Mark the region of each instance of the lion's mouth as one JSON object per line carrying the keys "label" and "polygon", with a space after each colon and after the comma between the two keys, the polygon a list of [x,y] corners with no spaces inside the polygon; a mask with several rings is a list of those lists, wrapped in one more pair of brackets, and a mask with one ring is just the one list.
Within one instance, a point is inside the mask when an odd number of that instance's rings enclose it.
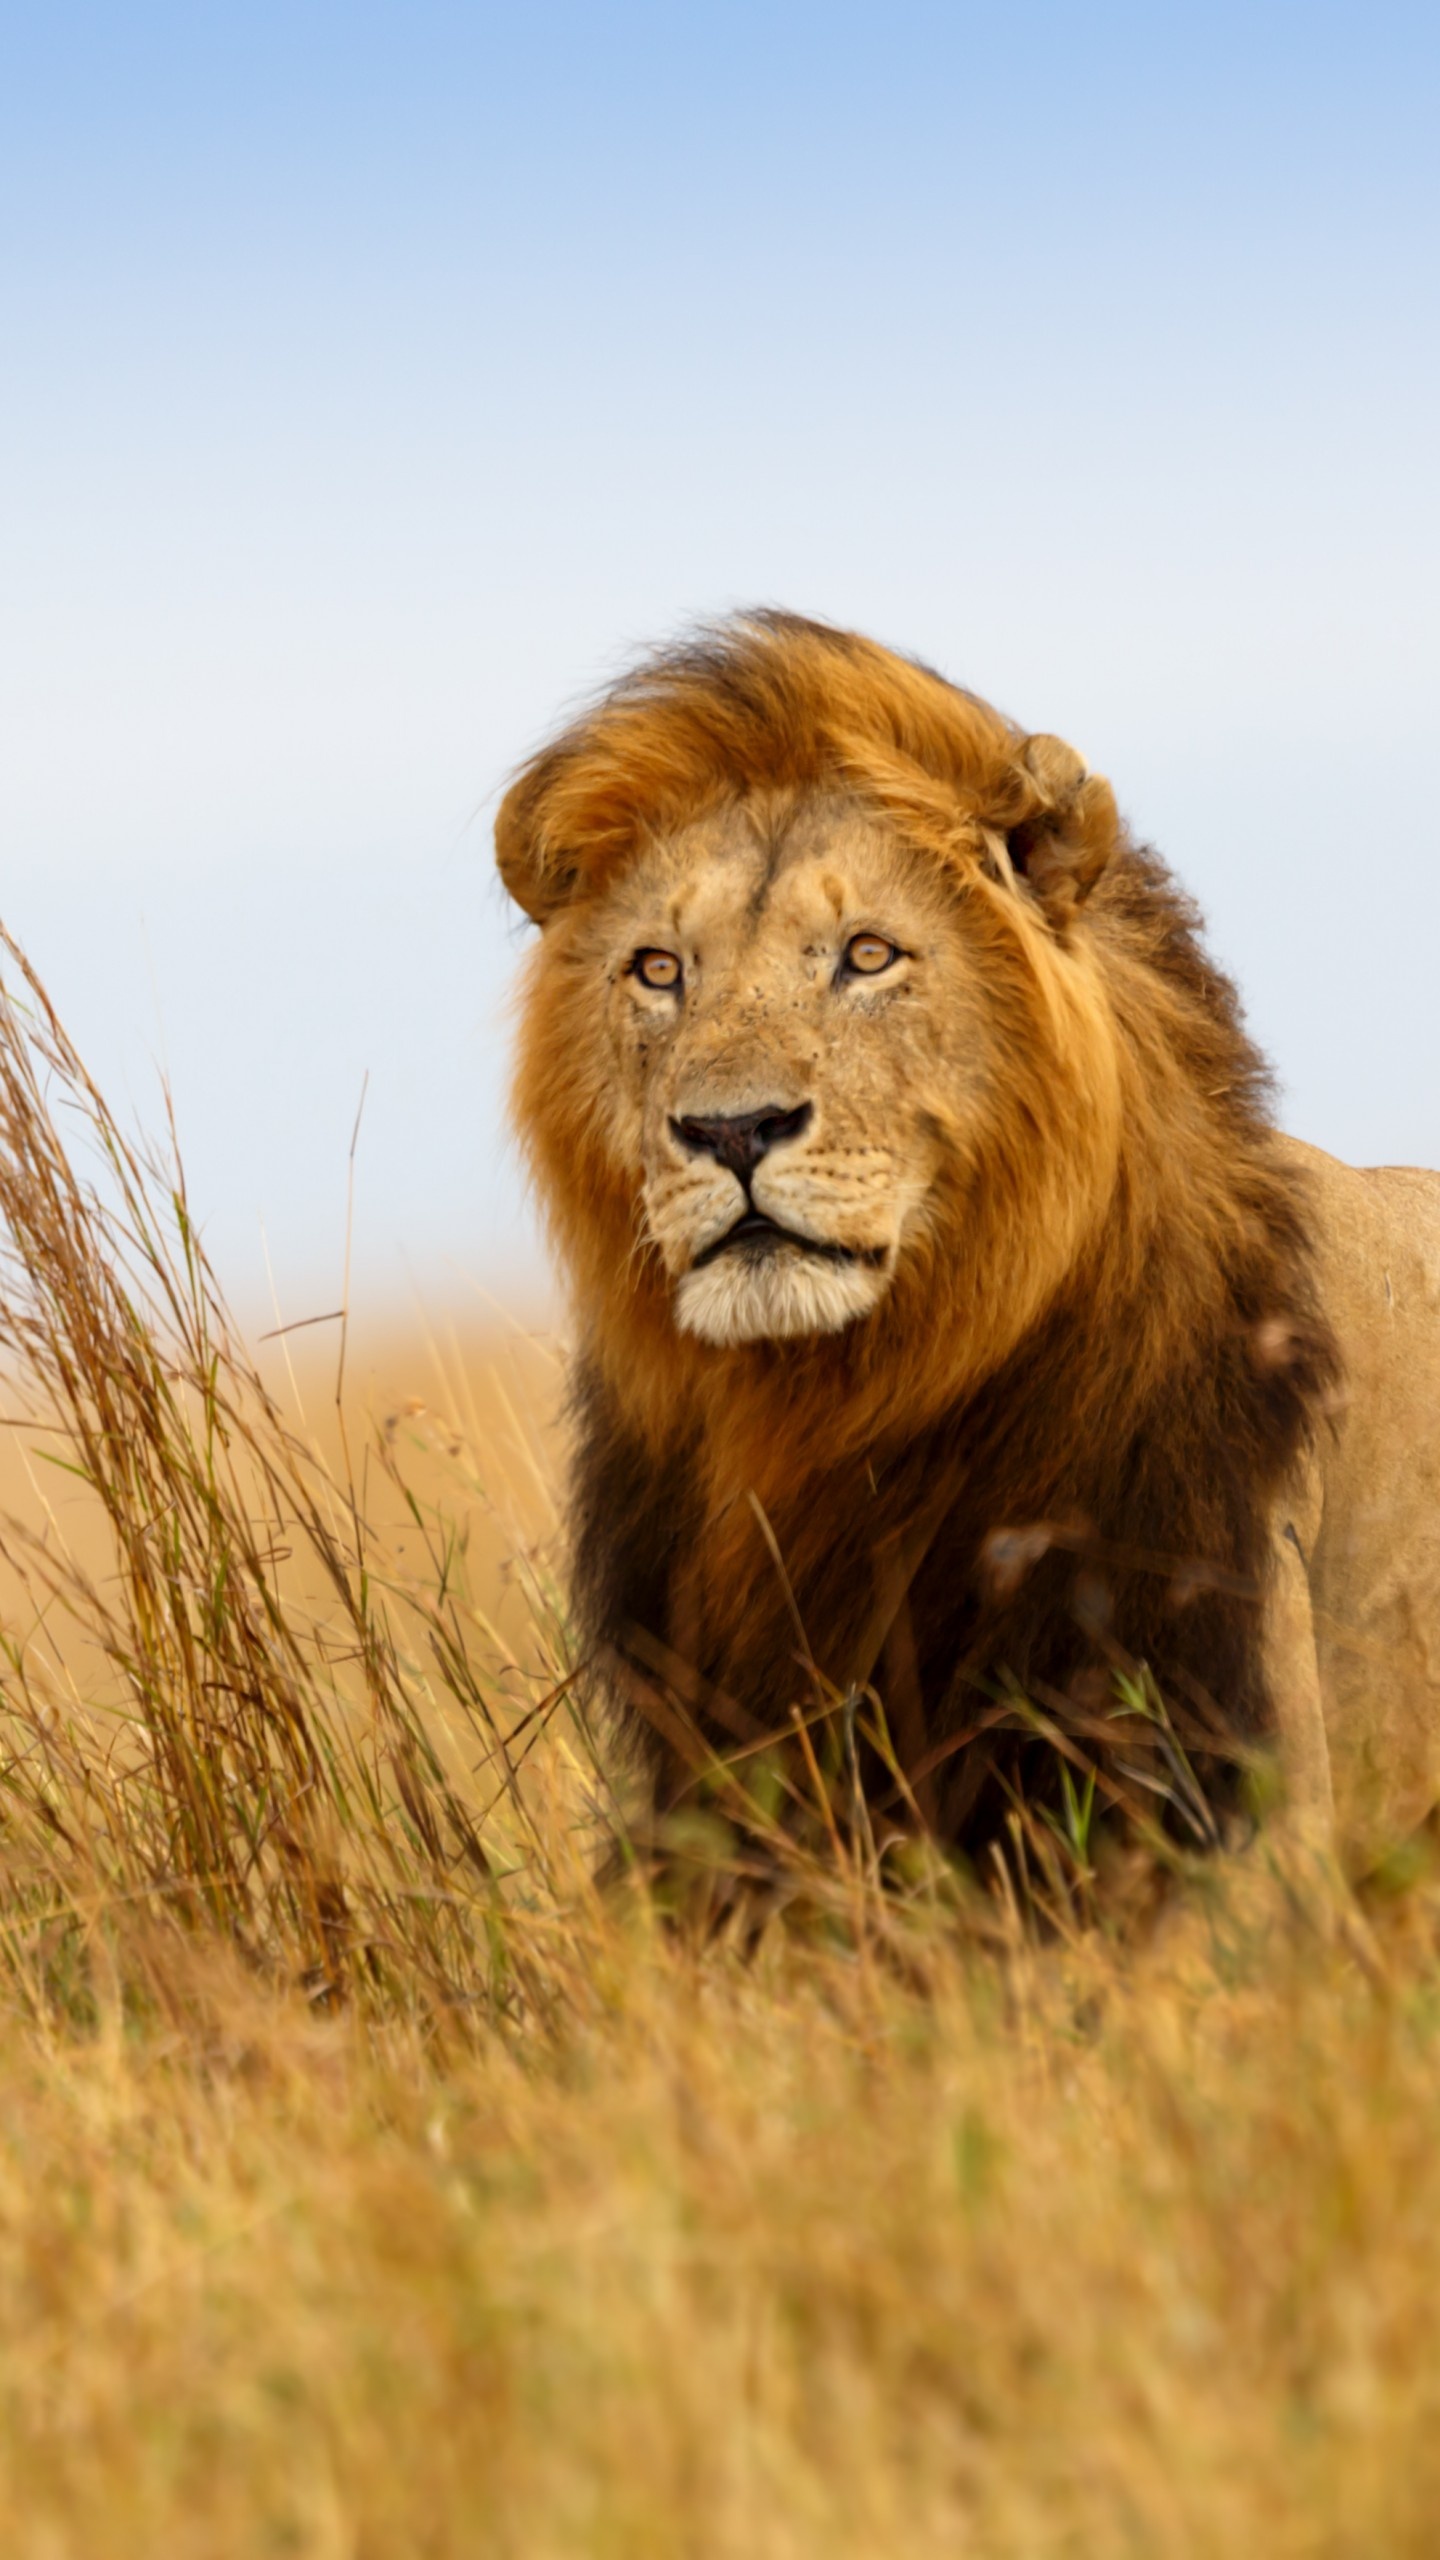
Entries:
{"label": "lion's mouth", "polygon": [[694,1258],[691,1268],[700,1271],[731,1250],[745,1251],[757,1258],[785,1248],[834,1263],[879,1266],[885,1261],[884,1248],[849,1247],[838,1243],[812,1238],[788,1229],[752,1208],[729,1229]]}

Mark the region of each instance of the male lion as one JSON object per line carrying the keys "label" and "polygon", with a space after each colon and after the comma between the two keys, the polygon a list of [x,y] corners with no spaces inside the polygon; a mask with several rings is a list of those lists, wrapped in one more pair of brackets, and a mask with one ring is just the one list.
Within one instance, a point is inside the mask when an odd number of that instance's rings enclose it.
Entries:
{"label": "male lion", "polygon": [[588,1649],[642,1750],[661,1817],[719,1754],[747,1751],[829,1696],[879,1699],[891,1748],[868,1764],[873,1806],[914,1809],[943,1841],[973,1845],[1055,1764],[1058,1733],[1117,1797],[1157,1780],[1175,1819],[1211,1836],[1229,1765],[1276,1741],[1293,1807],[1333,1832],[1353,1872],[1440,1803],[1440,1177],[1404,1170],[1355,1172],[1275,1132],[1266,1070],[1170,873],[1122,831],[1110,786],[1053,736],[1029,736],[982,701],[859,636],[768,611],[745,616],[640,666],[521,771],[496,825],[503,881],[542,931],[525,980],[515,1114],[574,1291],[580,1332],[572,1522],[574,1587]]}

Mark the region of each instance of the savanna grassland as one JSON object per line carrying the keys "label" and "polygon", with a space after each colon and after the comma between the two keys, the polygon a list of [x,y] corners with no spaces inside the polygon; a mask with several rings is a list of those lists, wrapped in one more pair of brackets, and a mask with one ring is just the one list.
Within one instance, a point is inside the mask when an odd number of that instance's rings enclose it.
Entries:
{"label": "savanna grassland", "polygon": [[688,1846],[694,1886],[667,1917],[637,1884],[593,1885],[610,1780],[576,1692],[553,1534],[558,1368],[546,1347],[496,1333],[365,1342],[358,1320],[248,1348],[226,1314],[189,1220],[173,1154],[129,1145],[12,950],[0,1023],[0,1352],[7,1418],[0,1509],[0,2550],[30,2560],[301,2554],[325,2560],[612,2555],[1336,2555],[1431,2553],[1440,2539],[1440,1892],[1422,1855],[1395,1862],[1360,1923],[1253,1852],[1111,1905],[1091,1874],[1083,1796],[1060,1827],[1022,1826],[1006,1884],[880,1853],[854,1825],[831,1830],[832,1735],[811,1736],[814,1803],[771,1850],[766,1895],[724,1906],[738,1853],[719,1813]]}

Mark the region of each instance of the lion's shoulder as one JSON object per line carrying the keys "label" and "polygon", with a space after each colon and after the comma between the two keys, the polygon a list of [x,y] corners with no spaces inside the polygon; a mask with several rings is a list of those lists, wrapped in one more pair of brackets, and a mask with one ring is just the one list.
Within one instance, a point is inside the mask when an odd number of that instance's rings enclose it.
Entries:
{"label": "lion's shoulder", "polygon": [[1285,1158],[1301,1176],[1310,1197],[1322,1282],[1337,1327],[1352,1334],[1409,1323],[1434,1324],[1440,1356],[1440,1172],[1408,1166],[1353,1167],[1308,1144],[1288,1137],[1278,1141]]}
{"label": "lion's shoulder", "polygon": [[[1297,1140],[1280,1142],[1306,1196],[1321,1300],[1337,1341],[1346,1379],[1339,1428],[1330,1436],[1338,1455],[1328,1471],[1335,1482],[1376,1479],[1390,1467],[1395,1473],[1393,1499],[1404,1507],[1433,1497],[1440,1539],[1440,1173],[1404,1166],[1356,1168]],[[1411,1454],[1402,1470],[1395,1463],[1402,1444]]]}

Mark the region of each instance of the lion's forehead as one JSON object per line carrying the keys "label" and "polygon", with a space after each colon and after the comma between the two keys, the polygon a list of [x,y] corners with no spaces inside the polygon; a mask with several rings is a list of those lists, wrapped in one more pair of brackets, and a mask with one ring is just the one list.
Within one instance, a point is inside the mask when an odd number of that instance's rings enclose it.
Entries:
{"label": "lion's forehead", "polygon": [[749,801],[703,815],[641,852],[601,900],[596,919],[601,931],[616,941],[647,934],[667,934],[689,951],[711,961],[812,935],[828,940],[858,918],[878,924],[889,914],[898,925],[939,929],[954,906],[953,883],[937,880],[893,832],[857,803],[819,795],[802,801]]}

